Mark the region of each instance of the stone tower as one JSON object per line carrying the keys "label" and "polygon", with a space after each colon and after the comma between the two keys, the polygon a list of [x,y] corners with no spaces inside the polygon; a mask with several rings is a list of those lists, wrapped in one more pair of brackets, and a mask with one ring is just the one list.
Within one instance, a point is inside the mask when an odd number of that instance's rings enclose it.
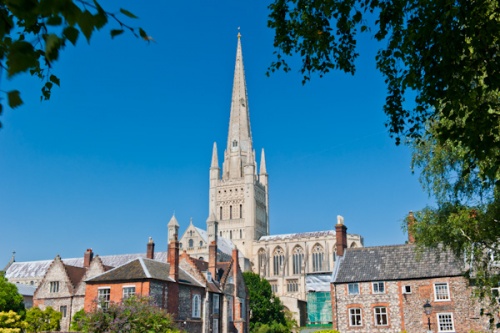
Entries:
{"label": "stone tower", "polygon": [[257,165],[251,134],[247,92],[244,71],[241,44],[241,36],[238,32],[236,59],[227,143],[224,153],[224,160],[222,166],[222,174],[219,166],[216,143],[214,143],[210,171],[209,216],[215,216],[218,223],[218,235],[231,240],[247,259],[252,257],[252,241],[269,234],[268,175],[266,169],[264,149],[262,150],[259,173],[257,175]]}

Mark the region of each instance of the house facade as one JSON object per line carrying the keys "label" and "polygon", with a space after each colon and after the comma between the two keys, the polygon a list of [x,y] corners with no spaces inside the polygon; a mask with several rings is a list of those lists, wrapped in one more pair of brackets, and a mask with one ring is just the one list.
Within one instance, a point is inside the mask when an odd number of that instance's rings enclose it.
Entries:
{"label": "house facade", "polygon": [[56,256],[48,268],[33,295],[33,305],[43,310],[47,307],[51,307],[62,314],[60,325],[62,331],[69,331],[71,321],[75,313],[83,308],[85,293],[85,280],[93,276],[103,273],[108,267],[104,266],[99,257],[94,258],[92,250],[88,249],[84,254],[83,267],[69,265],[63,262],[60,256]]}
{"label": "house facade", "polygon": [[[472,296],[472,290],[467,279],[463,275],[463,264],[452,253],[439,249],[418,250],[413,243],[403,245],[353,248],[347,248],[339,251],[339,257],[333,275],[331,286],[332,318],[333,328],[344,333],[392,332],[397,333],[404,331],[411,332],[423,332],[429,329],[433,332],[443,332],[466,333],[472,331],[489,331],[488,317],[481,315],[481,306]],[[429,315],[424,310],[424,304],[430,305]]]}

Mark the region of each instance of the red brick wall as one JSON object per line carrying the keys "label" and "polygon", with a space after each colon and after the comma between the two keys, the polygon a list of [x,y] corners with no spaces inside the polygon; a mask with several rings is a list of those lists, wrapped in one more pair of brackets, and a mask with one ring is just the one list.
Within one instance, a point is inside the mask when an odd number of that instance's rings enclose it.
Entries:
{"label": "red brick wall", "polygon": [[121,302],[123,297],[123,286],[135,286],[136,295],[149,296],[150,288],[149,280],[144,282],[137,282],[111,283],[89,284],[86,285],[86,289],[84,307],[85,311],[91,311],[96,305],[98,294],[98,289],[108,287],[110,288],[110,302]]}

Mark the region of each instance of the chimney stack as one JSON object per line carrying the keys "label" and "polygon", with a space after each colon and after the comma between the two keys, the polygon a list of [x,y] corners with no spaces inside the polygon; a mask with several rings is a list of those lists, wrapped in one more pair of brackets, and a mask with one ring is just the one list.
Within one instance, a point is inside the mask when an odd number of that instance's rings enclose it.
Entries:
{"label": "chimney stack", "polygon": [[174,240],[171,241],[168,246],[168,257],[167,259],[170,266],[169,276],[175,281],[178,282],[179,274],[179,247],[178,236],[176,233],[174,236]]}
{"label": "chimney stack", "polygon": [[343,256],[344,252],[347,247],[347,228],[344,224],[344,218],[338,214],[337,219],[337,223],[335,227],[336,235],[336,255],[339,256]]}
{"label": "chimney stack", "polygon": [[407,218],[407,222],[408,238],[408,243],[411,244],[415,243],[415,240],[414,235],[411,229],[416,221],[414,215],[412,211],[410,211]]}
{"label": "chimney stack", "polygon": [[84,268],[89,268],[90,266],[90,264],[93,258],[93,252],[91,248],[88,248],[84,254],[84,262],[83,264]]}
{"label": "chimney stack", "polygon": [[150,259],[154,259],[154,252],[155,244],[152,238],[153,237],[149,237],[149,240],[147,245],[147,249],[146,258]]}
{"label": "chimney stack", "polygon": [[217,278],[217,243],[218,223],[216,219],[215,214],[212,212],[207,220],[208,241],[209,245],[209,251],[208,270],[215,281]]}

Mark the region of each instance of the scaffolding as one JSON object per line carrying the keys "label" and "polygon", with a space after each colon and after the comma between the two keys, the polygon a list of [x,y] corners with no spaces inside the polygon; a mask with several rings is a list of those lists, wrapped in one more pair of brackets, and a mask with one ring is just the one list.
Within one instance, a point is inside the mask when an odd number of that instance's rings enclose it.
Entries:
{"label": "scaffolding", "polygon": [[330,292],[323,292],[309,292],[307,295],[307,307],[308,321],[308,325],[323,325],[332,323],[332,308]]}

